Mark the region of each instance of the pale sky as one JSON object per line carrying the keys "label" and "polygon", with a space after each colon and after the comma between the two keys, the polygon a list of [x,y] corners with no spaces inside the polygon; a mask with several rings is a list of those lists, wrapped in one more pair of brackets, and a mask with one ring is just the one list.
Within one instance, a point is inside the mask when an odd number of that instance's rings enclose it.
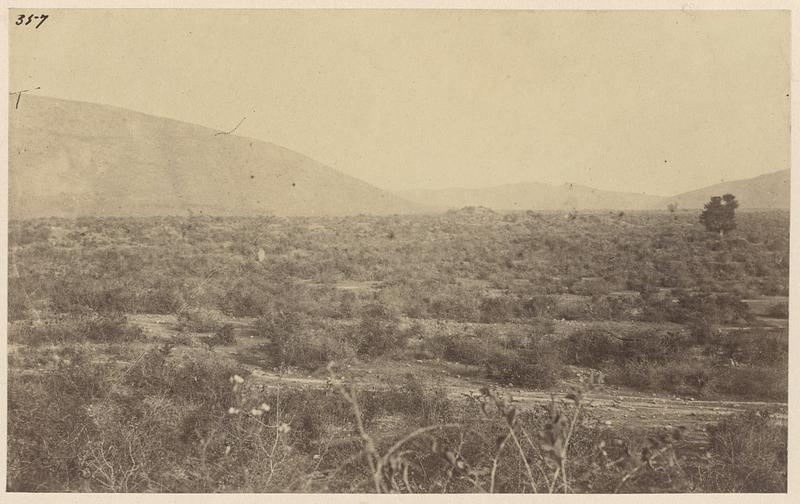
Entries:
{"label": "pale sky", "polygon": [[619,12],[357,11],[49,10],[50,17],[38,30],[10,25],[10,90],[41,86],[40,95],[108,104],[225,130],[247,117],[236,133],[288,147],[381,188],[396,189],[488,186],[516,182],[576,183],[604,189],[668,195],[727,180],[745,178],[789,168],[789,12]]}

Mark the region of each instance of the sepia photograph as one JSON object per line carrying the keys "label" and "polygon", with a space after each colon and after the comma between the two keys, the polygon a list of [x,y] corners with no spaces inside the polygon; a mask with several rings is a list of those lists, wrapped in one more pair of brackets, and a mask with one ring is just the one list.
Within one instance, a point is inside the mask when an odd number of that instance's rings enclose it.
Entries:
{"label": "sepia photograph", "polygon": [[5,314],[5,493],[264,494],[786,494],[790,484],[789,394],[792,12],[785,8],[723,10],[686,8],[598,10],[402,8],[153,8],[140,1],[139,8],[8,7],[7,192]]}

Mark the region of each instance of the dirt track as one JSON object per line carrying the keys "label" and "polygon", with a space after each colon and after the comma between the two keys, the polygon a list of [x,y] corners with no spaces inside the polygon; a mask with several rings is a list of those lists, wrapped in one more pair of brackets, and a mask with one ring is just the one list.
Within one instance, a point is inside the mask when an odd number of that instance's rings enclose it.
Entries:
{"label": "dirt track", "polygon": [[[686,437],[689,442],[703,444],[707,437],[705,428],[727,415],[748,410],[769,410],[775,423],[787,423],[787,404],[768,402],[691,400],[666,395],[647,394],[607,387],[590,392],[587,398],[587,409],[593,417],[610,426],[620,426],[651,431],[681,426],[686,427]],[[542,391],[529,390],[516,387],[504,387],[475,375],[463,366],[433,360],[400,362],[389,360],[381,361],[349,367],[342,373],[344,378],[361,389],[378,389],[401,383],[403,377],[409,373],[426,383],[435,383],[445,388],[454,400],[466,400],[465,395],[477,393],[481,387],[488,386],[507,396],[511,396],[519,409],[525,410],[549,403],[553,396],[557,399],[569,390],[571,384],[567,381],[561,389]],[[254,345],[251,338],[241,338],[234,347],[215,347],[210,353],[215,358],[235,361],[250,372],[252,377],[270,388],[278,385],[305,388],[327,388],[327,379],[322,373],[313,376],[300,372],[291,372],[281,375],[274,370],[266,368],[253,351]],[[147,315],[131,315],[130,320],[157,338],[166,338],[175,334],[170,316]],[[196,345],[179,351],[197,358],[210,357],[208,349]]]}

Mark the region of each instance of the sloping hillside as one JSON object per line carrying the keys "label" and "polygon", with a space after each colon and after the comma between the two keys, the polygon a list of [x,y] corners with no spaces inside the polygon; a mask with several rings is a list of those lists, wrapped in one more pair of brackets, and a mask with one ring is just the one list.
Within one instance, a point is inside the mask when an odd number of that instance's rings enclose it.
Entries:
{"label": "sloping hillside", "polygon": [[679,208],[690,209],[700,209],[713,196],[721,196],[727,193],[734,194],[739,202],[741,209],[783,209],[788,210],[790,206],[790,170],[786,169],[748,179],[725,182],[684,193],[665,199],[659,207],[663,208],[670,203],[676,203]]}
{"label": "sloping hillside", "polygon": [[273,144],[233,135],[216,135],[213,129],[108,106],[26,95],[18,110],[10,107],[9,156],[10,214],[12,218],[45,216],[108,215],[142,216],[146,215],[185,214],[189,211],[223,215],[333,215],[410,213],[418,210],[418,206],[297,153]]}

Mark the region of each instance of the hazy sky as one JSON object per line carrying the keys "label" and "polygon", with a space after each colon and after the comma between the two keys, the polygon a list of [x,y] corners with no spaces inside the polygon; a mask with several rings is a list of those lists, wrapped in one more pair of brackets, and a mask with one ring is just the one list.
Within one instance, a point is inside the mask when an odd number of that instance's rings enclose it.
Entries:
{"label": "hazy sky", "polygon": [[227,130],[247,116],[237,133],[286,146],[380,187],[397,189],[483,186],[525,181],[570,182],[602,188],[668,195],[725,180],[744,178],[789,167],[789,12],[667,12],[305,11],[49,10],[50,18],[37,30],[10,25],[11,67],[10,90],[42,86],[38,94],[108,104]]}

